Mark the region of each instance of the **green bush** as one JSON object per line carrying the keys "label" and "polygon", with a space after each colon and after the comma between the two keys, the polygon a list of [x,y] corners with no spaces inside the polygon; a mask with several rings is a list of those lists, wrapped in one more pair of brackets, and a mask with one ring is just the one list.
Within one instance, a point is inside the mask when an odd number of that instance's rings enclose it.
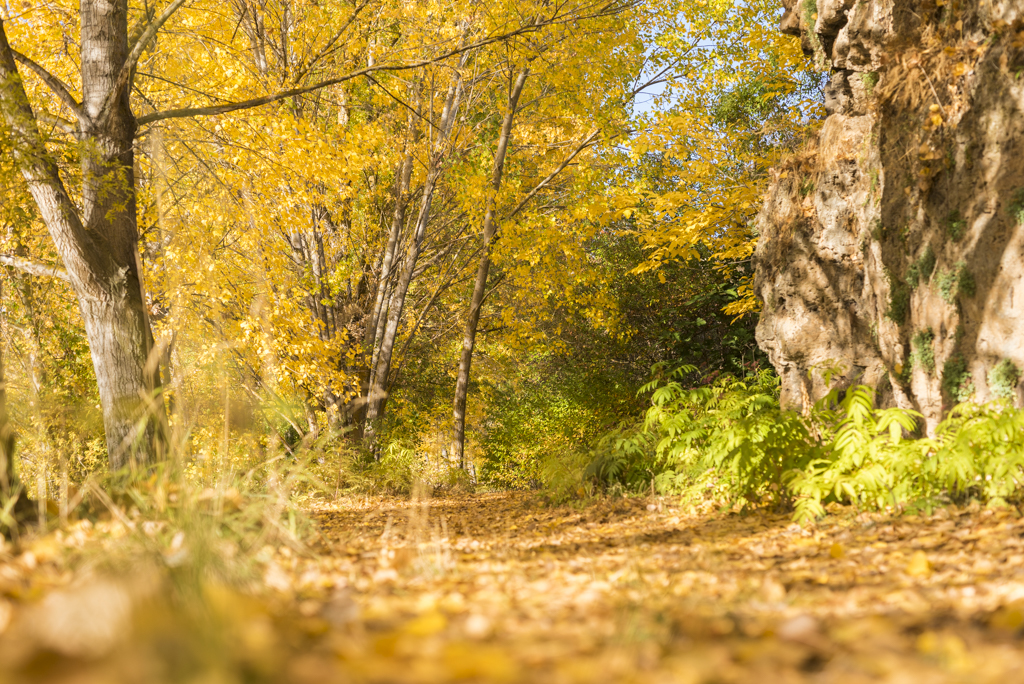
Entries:
{"label": "green bush", "polygon": [[936,283],[941,297],[947,304],[954,304],[958,295],[962,294],[968,297],[974,296],[976,289],[976,284],[973,275],[969,270],[964,261],[959,261],[951,271],[940,271],[936,278]]}
{"label": "green bush", "polygon": [[869,98],[872,96],[875,86],[879,83],[879,74],[873,71],[871,72],[866,72],[861,74],[860,77],[865,88],[866,93]]}
{"label": "green bush", "polygon": [[396,439],[382,447],[378,459],[366,451],[350,450],[339,453],[335,460],[337,469],[335,489],[351,493],[395,495],[407,495],[411,493],[415,484],[420,481],[424,468],[423,460],[417,456],[414,448],[409,444]]}
{"label": "green bush", "polygon": [[907,284],[897,279],[890,276],[889,280],[890,284],[890,292],[889,305],[885,316],[897,324],[902,324],[906,319],[909,312],[910,305],[911,289]]}
{"label": "green bush", "polygon": [[970,270],[968,270],[964,262],[959,262],[957,274],[958,282],[958,288],[960,293],[967,297],[973,297],[976,292],[976,282]]}
{"label": "green bush", "polygon": [[[905,409],[874,409],[874,390],[860,385],[841,393],[834,389],[805,415],[780,409],[778,401],[779,380],[769,371],[741,379],[723,378],[708,386],[687,388],[680,381],[694,370],[687,367],[666,382],[652,382],[642,389],[651,393],[651,404],[642,423],[621,425],[598,441],[588,463],[577,463],[571,486],[640,493],[655,490],[663,494],[683,494],[710,487],[728,503],[792,508],[796,520],[821,516],[830,501],[871,509],[929,507],[974,498],[998,506],[1019,492],[1024,475],[1024,413],[1001,401],[982,406],[967,402],[956,406],[936,430],[935,438],[908,438],[917,431],[920,414]],[[957,396],[974,387],[960,355],[946,364],[943,373],[944,390],[953,387]],[[1010,380],[1010,368],[1002,364],[1004,372]]]}
{"label": "green bush", "polygon": [[824,425],[822,455],[792,477],[788,484],[796,498],[795,517],[800,520],[819,517],[825,513],[823,503],[830,501],[846,502],[868,508],[880,509],[912,499],[919,493],[915,475],[921,458],[916,442],[903,440],[903,432],[914,431],[919,413],[900,409],[874,410],[874,391],[861,385],[849,390],[833,416],[824,415],[820,409],[812,419]]}
{"label": "green bush", "polygon": [[954,210],[948,215],[946,223],[946,232],[953,241],[958,241],[962,238],[966,231],[967,226],[966,221],[962,219],[959,211]]}
{"label": "green bush", "polygon": [[1024,188],[1018,188],[1015,192],[1008,206],[1008,211],[1012,218],[1019,224],[1024,224]]}
{"label": "green bush", "polygon": [[924,369],[927,373],[932,374],[935,369],[935,357],[933,345],[935,336],[932,328],[929,328],[918,331],[911,340],[912,351],[910,357],[912,365]]}
{"label": "green bush", "polygon": [[1003,359],[990,370],[987,377],[989,389],[996,398],[1013,399],[1017,386],[1020,380],[1020,369],[1009,359]]}
{"label": "green bush", "polygon": [[943,368],[941,380],[941,389],[958,403],[966,401],[974,394],[975,388],[972,377],[968,369],[966,361],[962,355],[957,354],[946,361]]}
{"label": "green bush", "polygon": [[828,457],[815,462],[793,479],[790,485],[797,497],[795,518],[804,519],[824,515],[823,502],[831,499],[869,508],[920,506],[930,507],[938,503],[978,499],[992,506],[1004,505],[1024,484],[1024,411],[1012,409],[999,402],[981,406],[969,402],[960,404],[936,427],[936,438],[904,439],[903,433],[912,429],[918,414],[900,409],[873,410],[871,389],[862,387],[851,391],[842,406],[843,419],[829,446]]}
{"label": "green bush", "polygon": [[929,456],[923,475],[943,489],[946,496],[954,500],[979,499],[991,506],[1003,505],[1024,483],[1021,472],[1024,467],[1024,412],[1010,408],[1003,401],[982,405],[966,402],[954,408],[946,419],[936,427],[936,438],[918,440]]}
{"label": "green bush", "polygon": [[956,275],[954,271],[949,271],[941,270],[936,277],[936,283],[939,293],[943,300],[949,304],[953,304],[955,300],[956,284]]}
{"label": "green bush", "polygon": [[916,288],[919,284],[928,282],[934,270],[936,263],[936,255],[929,244],[918,259],[910,265],[907,272],[906,279],[908,286],[912,289]]}
{"label": "green bush", "polygon": [[815,444],[799,414],[780,410],[778,401],[779,381],[772,371],[763,371],[742,379],[725,376],[710,385],[694,388],[686,388],[680,381],[694,372],[694,368],[685,366],[674,372],[668,382],[652,382],[640,389],[642,393],[651,393],[651,405],[641,423],[623,424],[598,440],[585,471],[585,478],[603,488],[618,487],[625,491],[642,492],[652,488],[663,494],[684,494],[703,472],[715,470],[722,490],[730,499],[781,504],[788,500],[784,482],[788,472],[810,461]]}

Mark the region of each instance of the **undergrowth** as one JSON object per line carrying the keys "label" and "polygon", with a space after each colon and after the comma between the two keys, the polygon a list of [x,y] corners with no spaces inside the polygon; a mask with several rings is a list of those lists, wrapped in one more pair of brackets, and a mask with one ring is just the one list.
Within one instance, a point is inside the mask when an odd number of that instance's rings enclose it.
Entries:
{"label": "undergrowth", "polygon": [[941,297],[947,304],[954,304],[958,296],[962,294],[967,297],[972,297],[976,291],[976,285],[973,275],[964,262],[960,260],[951,271],[940,271],[936,278],[936,283]]}
{"label": "undergrowth", "polygon": [[911,289],[917,288],[919,284],[927,283],[933,273],[936,262],[936,255],[929,244],[918,259],[912,263],[908,269],[906,277],[906,282]]}
{"label": "undergrowth", "polygon": [[921,368],[926,371],[929,375],[933,373],[935,369],[935,357],[933,344],[935,337],[934,332],[930,327],[917,332],[914,336],[911,341],[912,350],[910,358],[913,366]]}
{"label": "undergrowth", "polygon": [[1020,380],[1020,370],[1009,358],[1004,358],[990,370],[987,377],[989,389],[994,396],[999,398],[1010,399],[1014,398],[1017,386]]}
{"label": "undergrowth", "polygon": [[991,505],[1002,505],[1017,495],[1024,480],[1024,413],[1002,400],[983,405],[967,402],[957,405],[929,438],[911,438],[918,431],[921,415],[911,410],[874,408],[874,390],[859,385],[842,392],[834,389],[804,414],[779,408],[779,379],[768,370],[742,379],[726,377],[707,387],[687,388],[680,380],[694,370],[684,367],[667,381],[650,383],[640,391],[650,394],[650,405],[642,422],[625,423],[600,438],[589,458],[576,462],[576,480],[595,490],[643,493],[649,491],[693,497],[706,496],[709,490],[732,506],[768,506],[792,510],[796,519],[805,520],[824,515],[827,503],[836,502],[873,510],[923,508],[976,499]]}

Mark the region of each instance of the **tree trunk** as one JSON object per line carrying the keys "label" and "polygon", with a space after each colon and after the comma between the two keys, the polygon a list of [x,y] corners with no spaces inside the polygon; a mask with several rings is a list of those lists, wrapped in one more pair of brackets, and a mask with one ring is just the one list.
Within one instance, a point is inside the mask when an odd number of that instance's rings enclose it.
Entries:
{"label": "tree trunk", "polygon": [[407,149],[397,173],[395,193],[395,208],[388,240],[381,264],[381,269],[373,306],[365,324],[363,344],[363,353],[370,352],[361,381],[361,402],[356,410],[354,418],[360,426],[361,436],[365,436],[365,418],[369,393],[379,357],[380,343],[391,299],[394,261],[405,219],[413,165],[412,144],[414,120],[410,114],[409,121],[409,137],[406,141]]}
{"label": "tree trunk", "polygon": [[461,469],[466,469],[464,453],[465,437],[465,414],[472,359],[480,313],[485,294],[490,264],[490,246],[496,230],[494,219],[495,197],[500,189],[506,153],[512,130],[514,117],[522,90],[530,70],[524,67],[520,72],[510,92],[509,103],[500,133],[492,171],[492,187],[495,193],[488,199],[483,222],[483,252],[478,268],[464,335],[454,397],[452,454]]}
{"label": "tree trunk", "polygon": [[158,362],[150,357],[153,339],[143,293],[137,243],[133,145],[137,126],[128,101],[128,83],[121,71],[128,58],[127,0],[84,0],[81,4],[81,63],[83,102],[74,108],[78,117],[83,179],[81,216],[70,198],[53,157],[47,151],[15,64],[2,22],[0,26],[0,112],[12,133],[16,161],[64,264],[81,309],[98,385],[111,468],[116,471],[131,463],[150,462],[156,457],[164,410],[155,394],[158,387]]}
{"label": "tree trunk", "polygon": [[429,219],[433,195],[440,172],[439,168],[435,166],[430,172],[424,186],[422,203],[408,251],[392,295],[381,337],[367,398],[367,408],[364,426],[364,438],[371,447],[375,438],[376,424],[382,415],[387,392],[393,352],[408,290],[413,279],[416,265]]}
{"label": "tree trunk", "polygon": [[[33,507],[24,490],[20,485],[14,469],[15,434],[7,410],[6,379],[4,360],[2,353],[2,345],[0,345],[0,510],[6,509],[10,511],[10,516],[0,516],[0,531],[9,532],[16,541],[19,534],[19,524],[31,517]],[[2,302],[2,288],[0,288],[0,302]],[[12,505],[11,498],[16,499]]]}
{"label": "tree trunk", "polygon": [[[6,379],[2,344],[0,344],[0,508],[6,504],[16,486],[13,458],[14,435],[7,410]],[[0,302],[2,302],[2,281],[0,281]]]}
{"label": "tree trunk", "polygon": [[[408,290],[415,273],[416,265],[430,219],[432,202],[437,183],[443,173],[444,149],[455,121],[461,95],[461,77],[457,76],[454,84],[449,88],[435,139],[431,143],[431,159],[424,185],[420,209],[404,262],[393,292],[381,338],[377,360],[372,373],[367,399],[367,407],[364,425],[364,440],[372,448],[375,438],[376,424],[382,415],[387,392],[393,352]],[[468,53],[464,53],[460,66],[464,66]]]}

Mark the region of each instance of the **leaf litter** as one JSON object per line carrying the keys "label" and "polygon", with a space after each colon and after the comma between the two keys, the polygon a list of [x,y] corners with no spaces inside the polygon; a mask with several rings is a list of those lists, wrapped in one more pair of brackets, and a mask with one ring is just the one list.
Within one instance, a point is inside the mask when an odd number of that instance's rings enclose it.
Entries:
{"label": "leaf litter", "polygon": [[433,499],[353,498],[313,506],[320,533],[311,550],[265,546],[247,578],[226,581],[213,575],[182,572],[188,541],[175,534],[161,561],[141,556],[113,573],[84,551],[107,548],[126,532],[119,521],[81,522],[0,553],[0,682],[495,682],[821,682],[1003,682],[1024,669],[1024,521],[1015,509],[942,508],[931,515],[868,514],[840,508],[816,524],[796,525],[785,514],[698,512],[667,499],[604,499],[582,509],[546,507],[535,495],[504,493]]}

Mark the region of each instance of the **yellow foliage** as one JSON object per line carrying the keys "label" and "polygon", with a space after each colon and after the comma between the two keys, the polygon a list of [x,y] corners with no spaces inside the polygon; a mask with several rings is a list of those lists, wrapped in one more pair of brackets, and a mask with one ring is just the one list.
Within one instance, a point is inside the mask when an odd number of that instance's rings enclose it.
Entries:
{"label": "yellow foliage", "polygon": [[819,114],[818,105],[809,97],[808,81],[813,80],[797,39],[779,34],[773,22],[781,3],[771,0],[743,3],[724,1],[708,4],[668,2],[658,8],[665,19],[656,42],[661,49],[650,70],[664,75],[664,89],[653,98],[661,108],[641,116],[642,130],[631,142],[630,161],[638,170],[638,180],[621,189],[615,200],[621,215],[632,219],[649,247],[648,261],[636,269],[641,272],[668,262],[689,260],[704,255],[714,260],[724,276],[746,278],[735,300],[724,311],[740,317],[760,309],[749,283],[749,263],[758,239],[752,223],[767,183],[767,170],[799,140],[810,119]]}

